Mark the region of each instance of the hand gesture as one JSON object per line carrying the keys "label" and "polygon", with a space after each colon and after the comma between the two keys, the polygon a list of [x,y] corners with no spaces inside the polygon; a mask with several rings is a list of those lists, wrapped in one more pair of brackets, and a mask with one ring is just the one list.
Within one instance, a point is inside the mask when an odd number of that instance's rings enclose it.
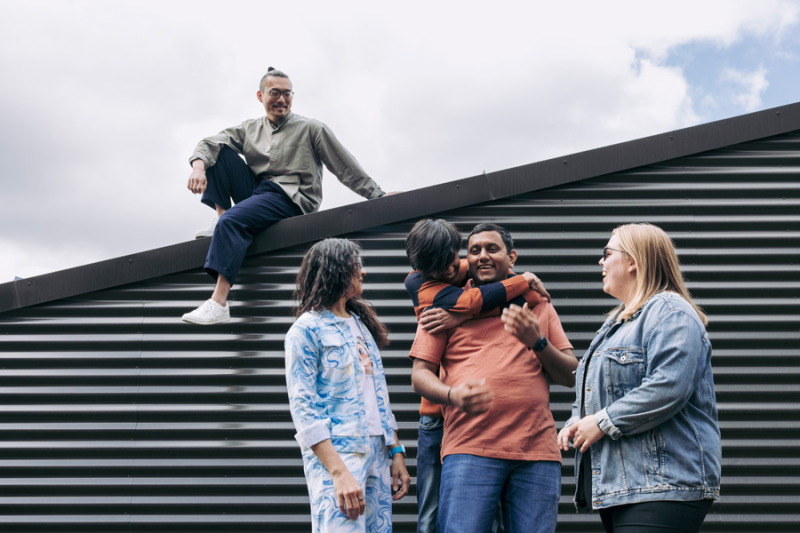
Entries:
{"label": "hand gesture", "polygon": [[339,508],[349,519],[356,519],[365,512],[365,504],[364,495],[360,485],[349,470],[345,469],[339,474],[333,476],[333,482]]}
{"label": "hand gesture", "polygon": [[402,453],[396,453],[392,458],[391,472],[393,480],[392,484],[393,500],[399,500],[408,493],[411,478],[408,472],[404,461],[404,457]]}
{"label": "hand gesture", "polygon": [[570,425],[563,428],[559,433],[557,437],[557,442],[559,448],[565,451],[569,451],[569,443],[573,438],[577,429],[577,425],[578,424],[574,423]]}
{"label": "hand gesture", "polygon": [[531,289],[535,290],[541,297],[541,299],[547,302],[551,302],[551,298],[549,294],[545,288],[543,283],[534,273],[526,272],[521,274],[529,285]]}
{"label": "hand gesture", "polygon": [[469,415],[474,416],[487,412],[492,407],[493,401],[493,394],[484,379],[476,380],[472,379],[464,382],[450,390],[450,402],[457,407]]}
{"label": "hand gesture", "polygon": [[594,415],[588,415],[572,426],[570,427],[575,427],[573,438],[574,447],[577,451],[579,448],[582,453],[586,452],[590,446],[601,439],[605,434],[598,426]]}
{"label": "hand gesture", "polygon": [[207,181],[204,168],[202,168],[199,166],[194,166],[189,178],[187,188],[195,194],[202,194],[206,189],[207,185]]}
{"label": "hand gesture", "polygon": [[528,307],[527,301],[523,307],[513,304],[504,310],[501,319],[505,325],[504,327],[506,332],[514,336],[524,344],[529,347],[534,346],[538,340],[542,337],[542,333],[539,322],[536,316]]}
{"label": "hand gesture", "polygon": [[439,308],[429,308],[421,314],[419,322],[422,327],[430,333],[438,333],[453,328],[457,327],[473,316],[462,313],[452,313]]}

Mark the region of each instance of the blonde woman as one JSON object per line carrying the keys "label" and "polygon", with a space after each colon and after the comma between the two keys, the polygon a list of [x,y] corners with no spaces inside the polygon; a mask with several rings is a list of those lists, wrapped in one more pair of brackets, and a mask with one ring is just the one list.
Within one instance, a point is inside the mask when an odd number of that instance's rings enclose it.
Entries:
{"label": "blonde woman", "polygon": [[598,510],[606,532],[698,532],[714,499],[719,498],[721,447],[711,361],[712,348],[705,328],[708,319],[692,301],[683,280],[673,243],[662,229],[649,224],[629,224],[615,228],[599,262],[602,267],[604,291],[621,301],[592,341],[576,372],[576,397],[571,417],[558,435],[559,446],[567,451],[571,440],[576,451],[576,508]]}

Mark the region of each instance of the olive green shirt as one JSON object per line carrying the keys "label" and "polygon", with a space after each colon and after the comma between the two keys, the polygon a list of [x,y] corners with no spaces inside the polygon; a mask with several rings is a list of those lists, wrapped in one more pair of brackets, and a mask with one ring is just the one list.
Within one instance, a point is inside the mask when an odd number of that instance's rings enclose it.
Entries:
{"label": "olive green shirt", "polygon": [[201,159],[207,168],[215,165],[221,146],[226,145],[245,157],[247,164],[257,178],[271,180],[280,186],[292,200],[305,214],[318,211],[322,198],[322,163],[346,186],[356,193],[370,200],[383,195],[382,189],[366,173],[356,160],[336,138],[330,129],[322,122],[291,113],[278,126],[272,125],[266,116],[245,121],[240,125],[225,129],[218,134],[204,139],[198,143],[189,161]]}

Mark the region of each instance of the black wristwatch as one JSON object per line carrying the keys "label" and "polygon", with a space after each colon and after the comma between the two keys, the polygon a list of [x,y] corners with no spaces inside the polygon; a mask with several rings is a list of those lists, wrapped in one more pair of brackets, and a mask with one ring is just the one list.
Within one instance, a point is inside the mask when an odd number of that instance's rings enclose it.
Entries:
{"label": "black wristwatch", "polygon": [[532,349],[536,352],[540,352],[544,350],[548,345],[547,337],[543,336],[534,344],[534,345]]}

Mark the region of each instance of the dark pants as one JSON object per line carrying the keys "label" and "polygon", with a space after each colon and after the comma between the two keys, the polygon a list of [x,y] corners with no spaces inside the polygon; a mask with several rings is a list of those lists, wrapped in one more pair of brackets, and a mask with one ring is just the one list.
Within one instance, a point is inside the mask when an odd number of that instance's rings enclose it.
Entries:
{"label": "dark pants", "polygon": [[[252,171],[235,151],[223,145],[215,164],[206,170],[207,188],[200,201],[213,208],[217,205],[227,210],[219,219],[214,231],[204,269],[216,280],[221,273],[229,283],[233,285],[246,253],[256,234],[282,219],[303,214],[300,209],[278,185],[268,180],[257,179]],[[235,204],[231,208],[231,198]]]}
{"label": "dark pants", "polygon": [[713,501],[709,499],[694,501],[659,501],[615,506],[600,510],[601,519],[606,533],[698,533]]}
{"label": "dark pants", "polygon": [[443,418],[420,415],[417,458],[417,473],[416,486],[418,509],[418,516],[417,533],[435,533],[439,503],[439,496],[441,473],[441,446],[443,435]]}

